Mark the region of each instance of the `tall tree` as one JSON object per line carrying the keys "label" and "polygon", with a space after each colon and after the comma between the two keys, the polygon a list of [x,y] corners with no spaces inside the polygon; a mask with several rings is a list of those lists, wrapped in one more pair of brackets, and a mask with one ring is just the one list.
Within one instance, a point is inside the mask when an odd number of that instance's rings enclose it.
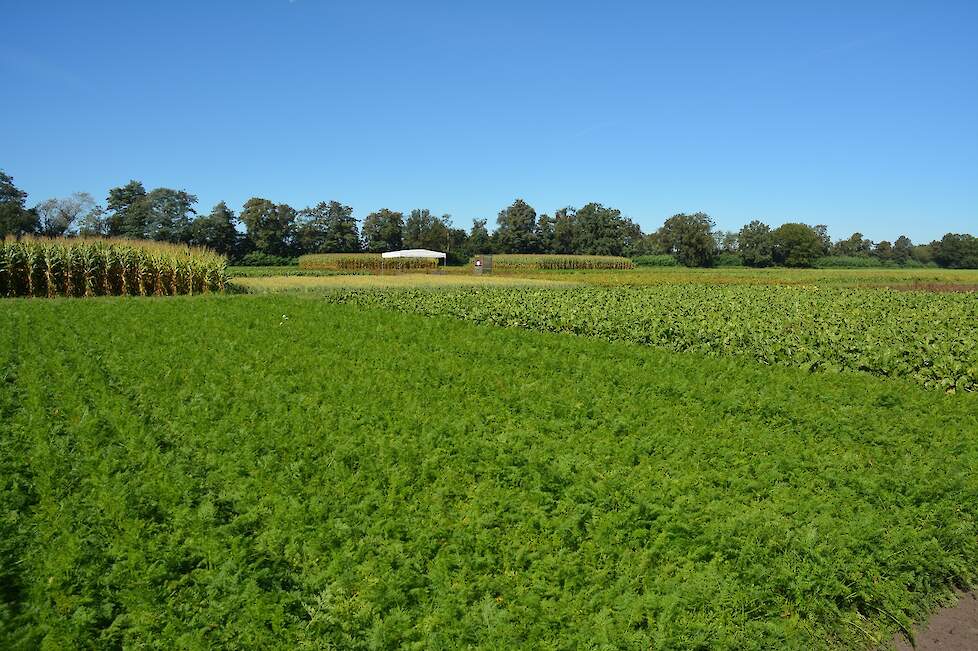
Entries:
{"label": "tall tree", "polygon": [[577,228],[576,219],[576,211],[573,207],[567,206],[556,211],[554,218],[554,231],[552,248],[554,253],[565,254],[570,254],[574,253],[574,245],[577,238],[576,232]]}
{"label": "tall tree", "polygon": [[536,234],[536,212],[532,207],[521,199],[517,199],[513,204],[499,212],[497,219],[497,228],[494,234],[495,244],[498,251],[502,253],[532,253],[537,251],[538,245]]}
{"label": "tall tree", "polygon": [[894,256],[893,246],[891,242],[884,240],[875,244],[872,254],[874,257],[881,261],[888,261],[893,260]]}
{"label": "tall tree", "polygon": [[47,199],[34,207],[38,218],[38,232],[49,237],[59,237],[77,230],[79,220],[86,214],[95,208],[95,200],[91,195],[85,192],[77,192],[68,197]]}
{"label": "tall tree", "polygon": [[620,224],[619,232],[621,237],[622,246],[621,255],[628,257],[633,257],[649,254],[649,242],[639,225],[627,218],[623,218]]}
{"label": "tall tree", "polygon": [[468,242],[468,236],[464,229],[452,227],[449,221],[448,227],[447,238],[448,243],[445,251],[447,255],[446,262],[451,263],[461,263],[467,261],[469,253]]}
{"label": "tall tree", "polygon": [[917,245],[913,246],[911,255],[913,260],[923,265],[928,265],[935,263],[934,258],[936,250],[940,247],[940,241],[933,241],[928,244]]}
{"label": "tall tree", "polygon": [[893,243],[893,259],[899,264],[906,264],[911,257],[912,256],[914,247],[912,241],[906,235],[902,235]]}
{"label": "tall tree", "polygon": [[157,188],[148,193],[144,200],[147,207],[143,237],[159,241],[176,242],[189,242],[191,238],[191,224],[197,213],[193,207],[197,201],[197,197],[185,191],[166,188]]}
{"label": "tall tree", "polygon": [[539,253],[555,253],[554,230],[555,219],[545,213],[539,216],[537,220],[535,234],[537,242],[537,249]]}
{"label": "tall tree", "polygon": [[811,267],[823,253],[821,238],[814,228],[806,224],[800,223],[787,223],[772,231],[773,257],[775,262],[791,267]]}
{"label": "tall tree", "polygon": [[290,255],[292,245],[294,224],[296,216],[296,211],[286,204],[275,204],[267,199],[255,197],[250,199],[245,203],[240,215],[241,222],[245,224],[248,238],[259,251],[272,255],[284,256]]}
{"label": "tall tree", "polygon": [[486,226],[488,220],[482,219],[474,219],[467,242],[468,253],[471,255],[485,254],[492,253],[492,242]]}
{"label": "tall tree", "polygon": [[675,256],[680,263],[686,266],[710,266],[713,262],[716,252],[713,234],[714,222],[707,214],[701,212],[693,214],[685,214],[681,213],[669,218],[658,231],[658,239],[667,252]]}
{"label": "tall tree", "polygon": [[715,245],[718,252],[723,253],[737,253],[739,246],[739,233],[732,231],[727,231],[719,230],[714,232]]}
{"label": "tall tree", "polygon": [[322,202],[313,207],[299,211],[296,229],[296,242],[300,252],[352,253],[360,251],[360,239],[356,221],[353,216],[353,208],[336,201]]}
{"label": "tall tree", "polygon": [[445,251],[450,245],[450,218],[447,214],[440,217],[435,216],[427,209],[416,209],[411,211],[405,224],[403,238],[403,244],[405,248],[422,248],[441,251]]}
{"label": "tall tree", "polygon": [[619,210],[591,202],[574,212],[570,252],[577,254],[600,255],[631,255],[643,239],[640,227],[621,215]]}
{"label": "tall tree", "polygon": [[188,242],[191,236],[190,226],[196,213],[193,207],[197,201],[197,197],[185,191],[166,188],[158,188],[148,192],[140,181],[132,180],[127,185],[110,189],[107,201],[107,209],[109,213],[107,221],[109,235],[174,242]]}
{"label": "tall tree", "polygon": [[100,205],[95,205],[86,213],[79,218],[77,225],[78,235],[86,237],[103,237],[109,235],[109,221],[104,208]]}
{"label": "tall tree", "polygon": [[365,218],[361,232],[365,250],[373,253],[400,250],[403,246],[404,217],[402,213],[384,208],[378,211],[371,213]]}
{"label": "tall tree", "polygon": [[0,170],[0,239],[10,235],[19,237],[25,234],[35,232],[37,228],[37,212],[25,208],[27,193],[21,190],[14,185],[12,177]]}
{"label": "tall tree", "polygon": [[134,238],[146,238],[147,225],[149,221],[149,205],[147,201],[147,191],[141,182],[132,179],[127,185],[110,189],[106,204],[108,215],[108,234],[112,236],[120,236]]}
{"label": "tall tree", "polygon": [[847,240],[840,240],[833,245],[832,251],[833,255],[860,257],[867,257],[871,255],[873,247],[873,242],[867,239],[860,233],[856,232],[851,235]]}
{"label": "tall tree", "polygon": [[942,267],[964,269],[978,269],[978,238],[969,234],[958,234],[948,233],[938,242],[934,250],[934,260]]}
{"label": "tall tree", "polygon": [[241,236],[236,227],[238,221],[233,211],[222,201],[214,206],[208,215],[199,217],[192,222],[190,230],[191,234],[190,243],[199,246],[205,246],[225,255],[234,255],[238,250]]}
{"label": "tall tree", "polygon": [[828,232],[828,227],[822,223],[814,227],[814,230],[818,236],[820,241],[821,255],[828,255],[830,252],[832,244],[831,238]]}
{"label": "tall tree", "polygon": [[753,267],[766,267],[773,264],[773,243],[770,227],[758,220],[754,220],[742,228],[738,234],[739,252],[745,265]]}

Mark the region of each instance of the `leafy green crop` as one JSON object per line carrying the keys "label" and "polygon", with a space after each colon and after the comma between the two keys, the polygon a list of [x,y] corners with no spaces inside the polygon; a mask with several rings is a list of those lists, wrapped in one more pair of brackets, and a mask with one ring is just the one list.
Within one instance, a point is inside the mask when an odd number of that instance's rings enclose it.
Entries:
{"label": "leafy green crop", "polygon": [[975,391],[978,387],[978,296],[971,294],[948,294],[771,286],[715,286],[690,284],[635,288],[514,289],[490,288],[433,291],[424,289],[391,291],[350,290],[326,295],[330,301],[452,316],[484,323],[582,335],[652,345],[678,351],[692,351],[714,356],[737,354],[767,364],[787,365],[812,371],[860,371],[880,376],[909,378],[925,386],[951,391]]}
{"label": "leafy green crop", "polygon": [[948,596],[952,585],[978,580],[978,395],[948,396],[903,382],[850,374],[822,375],[719,358],[345,306],[293,297],[207,296],[194,298],[7,301],[0,310],[0,647],[7,649],[130,648],[624,648],[797,649],[874,647]]}

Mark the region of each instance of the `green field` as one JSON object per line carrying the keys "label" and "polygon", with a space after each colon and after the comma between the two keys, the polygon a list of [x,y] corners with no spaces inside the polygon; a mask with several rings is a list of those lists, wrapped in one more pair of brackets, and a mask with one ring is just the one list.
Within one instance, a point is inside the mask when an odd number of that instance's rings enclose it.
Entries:
{"label": "green field", "polygon": [[301,269],[297,266],[231,266],[228,269],[230,275],[235,278],[256,278],[277,277],[300,276],[328,276],[335,275],[337,272],[325,270],[317,270]]}
{"label": "green field", "polygon": [[564,287],[576,285],[571,281],[559,279],[496,275],[488,276],[478,276],[467,274],[338,274],[318,277],[302,276],[246,277],[232,279],[235,290],[253,294],[274,293],[289,293],[320,294],[338,289],[452,288],[465,287]]}
{"label": "green field", "polygon": [[224,648],[872,648],[978,577],[978,396],[922,389],[908,382],[850,373],[826,374],[578,337],[494,327],[286,296],[4,301],[0,314],[0,478],[2,597],[0,647],[57,649],[95,647]]}
{"label": "green field", "polygon": [[543,288],[436,288],[432,287],[371,289],[325,292],[327,300],[373,307],[384,307],[431,315],[445,315],[483,323],[581,335],[615,341],[624,341],[717,356],[739,355],[766,364],[786,365],[811,371],[858,371],[886,377],[900,377],[947,391],[978,391],[978,301],[974,294],[760,285],[665,285],[641,287],[550,286]]}
{"label": "green field", "polygon": [[947,291],[978,291],[978,270],[968,269],[957,270],[930,268],[909,269],[887,268],[843,269],[804,269],[735,267],[691,268],[678,266],[674,267],[653,267],[612,271],[586,270],[542,271],[524,275],[563,279],[592,284],[613,285],[706,284],[752,284],[805,285],[848,287],[892,287],[900,289],[913,289]]}

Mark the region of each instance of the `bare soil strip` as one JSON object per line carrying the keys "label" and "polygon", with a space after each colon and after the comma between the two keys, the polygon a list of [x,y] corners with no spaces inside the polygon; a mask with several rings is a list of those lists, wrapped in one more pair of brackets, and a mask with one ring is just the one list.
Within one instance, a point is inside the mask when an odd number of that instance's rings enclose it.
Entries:
{"label": "bare soil strip", "polygon": [[900,651],[962,651],[975,651],[978,647],[978,591],[959,593],[957,605],[943,609],[934,614],[926,623],[914,629],[916,647],[902,634],[895,636],[892,642],[893,646]]}

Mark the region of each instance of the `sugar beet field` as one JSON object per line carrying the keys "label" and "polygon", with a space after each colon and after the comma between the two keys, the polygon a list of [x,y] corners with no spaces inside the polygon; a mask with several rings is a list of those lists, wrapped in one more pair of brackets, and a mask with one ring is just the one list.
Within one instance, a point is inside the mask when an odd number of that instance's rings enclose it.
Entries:
{"label": "sugar beet field", "polygon": [[[568,274],[482,283],[438,281],[349,282],[338,276],[298,276],[255,295],[0,300],[0,647],[14,649],[132,648],[861,649],[885,648],[978,577],[978,295],[835,286],[677,281],[643,283],[639,270]],[[628,274],[629,287],[608,283],[612,273]]]}

